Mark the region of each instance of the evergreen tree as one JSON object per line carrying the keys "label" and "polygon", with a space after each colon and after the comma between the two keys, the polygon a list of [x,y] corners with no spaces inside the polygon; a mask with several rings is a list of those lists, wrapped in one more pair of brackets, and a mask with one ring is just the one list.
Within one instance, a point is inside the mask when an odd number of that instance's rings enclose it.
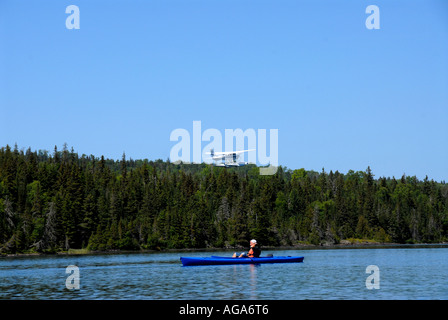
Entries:
{"label": "evergreen tree", "polygon": [[155,161],[126,159],[125,152],[120,161],[77,154],[65,144],[61,152],[56,145],[52,154],[47,151],[19,150],[17,146],[0,148],[0,253],[27,252],[31,251],[50,252],[72,248],[87,248],[92,250],[185,248],[246,246],[249,239],[256,238],[262,246],[293,245],[302,242],[315,244],[336,243],[349,238],[365,238],[385,242],[409,243],[422,242],[442,242],[448,240],[448,186],[443,182],[436,182],[426,177],[421,181],[414,177],[403,175],[400,179],[381,177],[377,180],[369,167],[363,172],[350,170],[345,174],[322,169],[320,173],[303,169],[292,170],[282,167],[273,176],[260,176],[256,166],[252,165],[236,168],[220,168],[202,164],[176,164],[160,160]]}

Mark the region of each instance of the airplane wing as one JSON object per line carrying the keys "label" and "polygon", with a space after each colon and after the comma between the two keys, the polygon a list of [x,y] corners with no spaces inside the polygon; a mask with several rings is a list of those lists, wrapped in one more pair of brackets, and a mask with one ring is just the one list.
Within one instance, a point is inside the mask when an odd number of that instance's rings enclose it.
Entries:
{"label": "airplane wing", "polygon": [[255,149],[248,149],[250,150],[245,150],[237,151],[229,152],[232,154],[238,154],[246,152],[255,151]]}
{"label": "airplane wing", "polygon": [[[229,156],[234,154],[238,154],[246,152],[255,151],[255,149],[250,149],[248,150],[234,151],[218,152],[214,152],[214,155],[227,155]],[[210,152],[207,153],[210,154]]]}

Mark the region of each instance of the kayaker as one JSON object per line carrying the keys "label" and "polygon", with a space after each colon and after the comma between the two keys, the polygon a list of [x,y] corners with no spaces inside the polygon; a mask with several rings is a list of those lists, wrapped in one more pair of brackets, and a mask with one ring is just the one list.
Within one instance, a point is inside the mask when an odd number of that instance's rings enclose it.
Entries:
{"label": "kayaker", "polygon": [[[240,258],[244,257],[247,258],[247,257],[252,258],[254,257],[257,258],[259,257],[261,253],[261,249],[258,247],[257,242],[254,238],[250,242],[250,248],[248,252],[246,253],[241,253],[239,257]],[[233,257],[237,257],[236,252],[235,254],[234,252]]]}

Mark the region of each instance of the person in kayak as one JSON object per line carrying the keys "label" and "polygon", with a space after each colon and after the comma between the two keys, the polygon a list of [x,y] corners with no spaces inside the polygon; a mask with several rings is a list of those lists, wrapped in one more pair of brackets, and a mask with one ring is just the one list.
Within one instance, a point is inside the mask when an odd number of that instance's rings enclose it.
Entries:
{"label": "person in kayak", "polygon": [[[254,238],[250,242],[250,248],[248,252],[246,253],[241,253],[239,257],[237,258],[243,258],[241,257],[248,258],[257,258],[259,257],[261,253],[261,249],[258,247],[257,242]],[[232,257],[236,258],[237,256],[235,252]]]}

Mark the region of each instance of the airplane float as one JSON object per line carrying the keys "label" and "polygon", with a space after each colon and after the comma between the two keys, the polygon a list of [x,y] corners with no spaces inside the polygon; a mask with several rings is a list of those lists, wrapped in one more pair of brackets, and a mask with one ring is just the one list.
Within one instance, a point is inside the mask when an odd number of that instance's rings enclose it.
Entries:
{"label": "airplane float", "polygon": [[[209,153],[207,153],[211,155],[211,159],[215,162],[214,166],[227,167],[234,167],[243,166],[248,164],[248,162],[238,162],[239,157],[242,153],[247,152],[254,151],[255,149],[246,150],[238,151],[216,152],[214,152],[214,149],[211,149]],[[222,161],[220,162],[217,161]]]}

